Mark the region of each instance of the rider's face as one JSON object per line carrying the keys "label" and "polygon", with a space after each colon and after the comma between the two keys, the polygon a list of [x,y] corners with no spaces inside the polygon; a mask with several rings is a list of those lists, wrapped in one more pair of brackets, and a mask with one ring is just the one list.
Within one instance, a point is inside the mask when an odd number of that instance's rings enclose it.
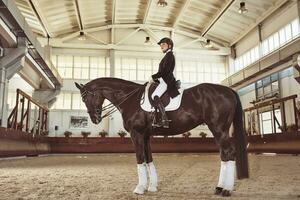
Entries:
{"label": "rider's face", "polygon": [[160,43],[160,47],[163,53],[164,53],[168,50],[169,46],[167,43]]}

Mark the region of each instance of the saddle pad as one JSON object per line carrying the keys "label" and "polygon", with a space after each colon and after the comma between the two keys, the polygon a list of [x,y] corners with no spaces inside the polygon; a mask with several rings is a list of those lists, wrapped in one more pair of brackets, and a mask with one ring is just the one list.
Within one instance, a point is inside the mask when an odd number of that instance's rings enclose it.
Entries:
{"label": "saddle pad", "polygon": [[[148,83],[145,88],[145,91],[140,102],[141,107],[144,111],[151,112],[155,110],[152,106],[149,101],[148,94],[149,96],[149,90],[150,84]],[[180,94],[174,98],[172,99],[171,97],[170,102],[165,108],[165,111],[172,111],[177,110],[180,106],[184,90],[180,88],[179,90]]]}

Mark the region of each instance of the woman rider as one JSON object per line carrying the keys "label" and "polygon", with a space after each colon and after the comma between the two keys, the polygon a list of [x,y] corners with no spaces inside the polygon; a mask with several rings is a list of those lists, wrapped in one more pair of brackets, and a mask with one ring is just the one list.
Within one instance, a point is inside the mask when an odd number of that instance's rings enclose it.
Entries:
{"label": "woman rider", "polygon": [[160,40],[157,44],[161,46],[160,47],[162,51],[165,55],[161,61],[159,65],[159,69],[158,72],[152,75],[150,82],[154,81],[159,82],[159,84],[156,89],[151,96],[154,101],[155,108],[159,110],[162,115],[161,120],[161,121],[156,124],[153,124],[153,126],[160,127],[168,128],[169,126],[169,121],[166,114],[165,109],[160,99],[160,98],[167,90],[169,97],[173,98],[180,94],[179,93],[177,89],[176,82],[176,80],[173,73],[175,66],[175,58],[173,54],[173,41],[169,38],[165,37]]}

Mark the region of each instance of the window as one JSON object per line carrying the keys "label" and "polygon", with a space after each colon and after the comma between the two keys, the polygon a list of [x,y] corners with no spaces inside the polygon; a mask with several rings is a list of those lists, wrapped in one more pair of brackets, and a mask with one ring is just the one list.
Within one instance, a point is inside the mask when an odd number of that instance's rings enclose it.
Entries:
{"label": "window", "polygon": [[278,49],[280,45],[279,42],[280,44],[279,38],[279,34],[277,31],[274,35],[273,33],[274,45],[274,49]]}
{"label": "window", "polygon": [[137,80],[137,60],[134,58],[116,58],[116,68],[115,72],[116,72],[115,76],[121,78],[128,80]]}
{"label": "window", "polygon": [[181,80],[182,82],[187,83],[196,83],[197,81],[197,62],[195,61],[181,61],[177,63],[176,68],[176,78]]}
{"label": "window", "polygon": [[[281,126],[281,114],[280,109],[277,109],[274,111],[276,119],[275,123],[275,127],[274,126],[274,120],[273,112],[271,111],[264,112],[259,114],[260,122],[260,130],[261,134],[270,134],[275,132],[275,128],[276,130],[276,133],[281,132],[280,128],[279,130],[279,126]],[[278,122],[279,124],[276,123]]]}
{"label": "window", "polygon": [[90,79],[94,79],[102,77],[105,77],[110,75],[109,72],[110,66],[108,62],[109,62],[109,59],[104,57],[90,57],[90,76],[89,74]]}
{"label": "window", "polygon": [[282,45],[286,42],[286,38],[285,31],[286,30],[282,29],[279,31],[280,45]]}
{"label": "window", "polygon": [[61,92],[63,93],[60,93],[57,97],[57,101],[54,103],[53,108],[54,109],[71,109],[71,93]]}
{"label": "window", "polygon": [[269,51],[268,40],[264,40],[262,44],[262,54],[265,55],[269,53]]}
{"label": "window", "polygon": [[58,55],[57,58],[57,68],[60,75],[64,78],[72,78],[73,76],[73,58],[72,56],[62,55]]}
{"label": "window", "polygon": [[76,56],[75,58],[74,56],[74,79],[89,79],[89,57],[80,57]]}
{"label": "window", "polygon": [[277,73],[273,74],[272,75],[265,78],[256,82],[256,99],[262,99],[266,98],[271,97],[277,94],[278,96],[279,94],[279,83],[278,79],[279,74]]}
{"label": "window", "polygon": [[[230,66],[230,74],[234,74],[233,73],[238,71],[258,60],[261,56],[264,56],[273,51],[284,45],[287,42],[299,36],[300,34],[300,27],[298,18],[296,19],[295,19],[291,22],[269,37],[261,42],[261,44],[260,44],[246,52],[242,55],[235,59],[233,66]],[[261,54],[263,55],[260,55],[260,49],[261,50]]]}
{"label": "window", "polygon": [[274,44],[273,35],[269,37],[268,40],[269,50],[270,52],[274,50]]}
{"label": "window", "polygon": [[137,64],[138,71],[137,72],[137,80],[142,81],[147,81],[151,76],[154,72],[153,73],[152,66],[152,60],[150,59],[138,59]]}
{"label": "window", "polygon": [[86,110],[86,108],[85,104],[82,100],[80,93],[76,94],[78,93],[73,93],[72,96],[72,109],[79,110]]}
{"label": "window", "polygon": [[285,26],[284,31],[285,29],[286,39],[288,41],[292,39],[292,33],[291,24],[287,24],[289,25]]}
{"label": "window", "polygon": [[296,19],[294,21],[293,20],[291,24],[292,28],[292,36],[293,38],[299,35],[300,32],[299,27],[299,21],[300,20]]}

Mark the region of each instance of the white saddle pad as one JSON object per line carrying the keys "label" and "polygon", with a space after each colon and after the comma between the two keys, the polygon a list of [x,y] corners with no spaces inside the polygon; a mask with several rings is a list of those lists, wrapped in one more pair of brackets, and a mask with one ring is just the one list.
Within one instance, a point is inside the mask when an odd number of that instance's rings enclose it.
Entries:
{"label": "white saddle pad", "polygon": [[[155,110],[150,103],[149,100],[148,95],[149,97],[149,89],[150,85],[149,82],[145,88],[145,91],[142,98],[140,103],[141,107],[144,111],[150,112]],[[165,108],[165,111],[172,111],[177,110],[180,106],[184,90],[180,88],[179,90],[180,94],[174,98],[172,99],[171,97],[170,102]]]}

